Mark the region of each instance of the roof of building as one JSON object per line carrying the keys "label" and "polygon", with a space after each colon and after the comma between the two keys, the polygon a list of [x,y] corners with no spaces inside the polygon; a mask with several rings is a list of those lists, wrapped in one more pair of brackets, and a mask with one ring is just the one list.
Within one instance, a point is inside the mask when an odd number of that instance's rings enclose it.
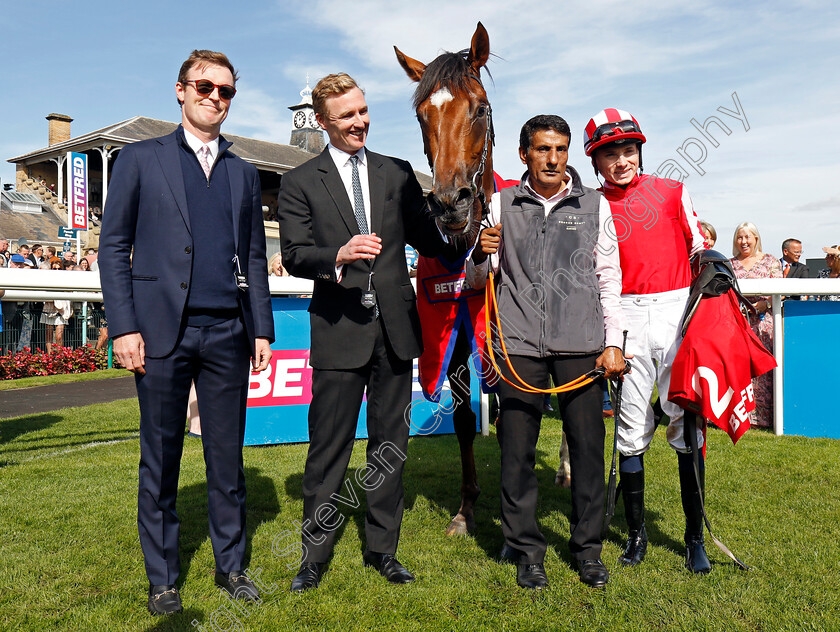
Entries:
{"label": "roof of building", "polygon": [[33,204],[43,208],[47,206],[42,199],[31,193],[24,193],[12,190],[0,192],[0,203],[2,203],[2,207],[11,209],[11,204],[17,202],[31,205]]}
{"label": "roof of building", "polygon": [[[81,152],[108,144],[119,146],[134,142],[163,136],[172,132],[177,127],[178,123],[140,116],[134,117],[80,136],[9,159],[8,162],[30,164],[39,163],[64,154],[68,151],[76,151]],[[233,151],[243,159],[261,169],[283,173],[311,159],[314,155],[295,146],[254,139],[231,134],[224,134],[225,139],[233,143]],[[431,189],[433,181],[429,175],[415,171],[418,181],[425,192]]]}
{"label": "roof of building", "polygon": [[[34,195],[8,191],[3,191],[0,197],[0,237],[15,240],[24,236],[30,243],[41,242],[57,243],[62,240],[58,237],[58,228],[64,224],[54,213],[44,209],[43,201]],[[26,196],[33,199],[20,200],[40,205],[43,209],[41,213],[19,212],[13,211],[11,207],[12,196]]]}
{"label": "roof of building", "polygon": [[[130,119],[96,130],[80,136],[9,159],[8,162],[29,164],[43,161],[54,156],[62,155],[68,151],[82,151],[102,146],[105,141],[120,146],[133,142],[159,137],[171,133],[177,127],[177,123],[140,116],[136,116]],[[293,146],[275,143],[225,133],[224,138],[233,143],[233,152],[259,168],[284,172],[312,158],[312,154]]]}

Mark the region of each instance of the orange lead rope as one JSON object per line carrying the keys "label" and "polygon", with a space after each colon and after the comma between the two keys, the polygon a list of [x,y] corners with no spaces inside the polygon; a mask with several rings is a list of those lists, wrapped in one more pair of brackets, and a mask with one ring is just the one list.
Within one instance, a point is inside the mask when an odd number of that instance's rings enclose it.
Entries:
{"label": "orange lead rope", "polygon": [[[601,366],[565,384],[553,388],[543,389],[532,386],[525,382],[516,372],[511,363],[507,352],[498,311],[495,291],[494,274],[490,270],[485,290],[485,333],[489,356],[492,366],[504,381],[518,390],[529,393],[548,394],[569,392],[592,383],[597,378],[603,376],[605,372]],[[502,372],[496,360],[493,348],[492,339],[491,306],[495,316],[495,324],[501,349],[505,359],[505,363],[511,374],[520,384],[515,383],[506,378]]]}

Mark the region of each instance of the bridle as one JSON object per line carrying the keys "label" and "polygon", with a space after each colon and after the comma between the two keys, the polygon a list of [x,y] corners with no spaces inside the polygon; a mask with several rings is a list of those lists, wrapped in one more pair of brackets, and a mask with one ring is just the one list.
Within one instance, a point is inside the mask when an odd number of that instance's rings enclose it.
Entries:
{"label": "bridle", "polygon": [[471,183],[471,187],[473,194],[478,200],[481,207],[482,224],[489,215],[489,208],[482,183],[487,159],[490,149],[494,144],[495,139],[492,116],[492,109],[489,103],[486,104],[486,113],[487,123],[484,144],[481,158],[478,169],[474,175]]}
{"label": "bridle", "polygon": [[[482,106],[486,108],[486,117],[487,123],[481,157],[478,168],[470,182],[470,188],[473,195],[480,205],[481,211],[481,225],[483,225],[489,215],[489,204],[482,184],[484,177],[487,159],[490,153],[490,149],[495,145],[495,136],[492,115],[492,109],[489,102]],[[471,73],[468,76],[479,84],[483,90],[483,83],[478,75]],[[434,161],[431,155],[427,155],[430,167],[434,175]],[[426,210],[431,211],[430,203],[427,197],[426,202]]]}

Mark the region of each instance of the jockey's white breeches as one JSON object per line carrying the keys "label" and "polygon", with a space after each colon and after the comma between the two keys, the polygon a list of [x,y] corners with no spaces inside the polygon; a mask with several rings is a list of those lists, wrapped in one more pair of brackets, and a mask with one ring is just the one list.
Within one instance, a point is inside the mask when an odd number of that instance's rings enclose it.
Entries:
{"label": "jockey's white breeches", "polygon": [[[690,290],[684,289],[645,295],[622,295],[621,302],[625,324],[628,331],[627,354],[631,356],[632,372],[624,377],[620,416],[618,426],[618,451],[625,456],[642,455],[648,448],[656,428],[651,402],[654,386],[657,386],[663,412],[671,419],[665,435],[672,447],[679,452],[688,452],[683,431],[683,409],[667,400],[669,390],[672,365],[682,338],[680,334],[680,324]],[[697,429],[698,448],[703,446],[702,431]]]}

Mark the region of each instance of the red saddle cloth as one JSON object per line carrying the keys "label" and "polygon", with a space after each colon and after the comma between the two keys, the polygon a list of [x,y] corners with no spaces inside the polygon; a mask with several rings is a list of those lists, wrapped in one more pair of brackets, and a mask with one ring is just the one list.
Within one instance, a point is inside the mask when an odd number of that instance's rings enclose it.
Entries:
{"label": "red saddle cloth", "polygon": [[[432,401],[439,402],[440,394],[452,356],[459,328],[464,329],[470,344],[470,353],[473,360],[470,371],[478,371],[483,392],[491,392],[496,379],[484,348],[484,291],[470,288],[465,279],[465,265],[468,254],[460,261],[450,262],[443,258],[419,257],[416,280],[417,284],[417,304],[422,326],[423,352],[419,359],[419,381],[425,397]],[[519,180],[504,180],[494,171],[494,183],[497,190],[518,184]]]}
{"label": "red saddle cloth", "polygon": [[[417,306],[422,325],[423,353],[418,360],[420,384],[425,397],[432,401],[439,401],[441,389],[446,379],[446,373],[452,358],[458,331],[463,328],[470,344],[470,353],[473,359],[470,371],[481,371],[482,376],[488,376],[479,350],[483,348],[484,322],[484,291],[471,289],[465,279],[465,258],[453,263],[441,258],[430,258],[420,256],[417,271]],[[486,385],[482,378],[482,388],[486,391]]]}
{"label": "red saddle cloth", "polygon": [[733,290],[717,297],[702,297],[673,363],[668,399],[681,407],[699,413],[727,432],[734,443],[750,428],[749,413],[756,408],[751,380],[777,367],[775,359],[754,333],[740,310],[738,301]]}

